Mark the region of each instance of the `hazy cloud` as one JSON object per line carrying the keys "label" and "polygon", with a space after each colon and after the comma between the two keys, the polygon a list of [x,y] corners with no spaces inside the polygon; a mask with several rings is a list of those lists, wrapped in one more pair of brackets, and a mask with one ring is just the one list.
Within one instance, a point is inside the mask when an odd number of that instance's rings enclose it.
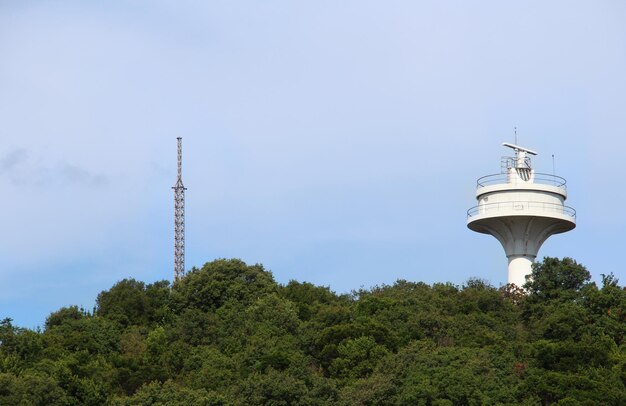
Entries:
{"label": "hazy cloud", "polygon": [[4,156],[0,161],[0,175],[7,178],[13,186],[19,187],[26,186],[35,186],[39,187],[50,186],[77,186],[98,187],[107,184],[107,177],[103,174],[93,173],[79,166],[65,162],[60,162],[52,165],[48,164],[40,157],[33,159],[29,153],[24,148],[17,148]]}
{"label": "hazy cloud", "polygon": [[92,186],[101,186],[107,184],[107,178],[102,174],[93,174],[83,168],[71,164],[63,163],[57,169],[58,176],[61,181],[67,184],[72,184]]}
{"label": "hazy cloud", "polygon": [[15,149],[4,156],[0,162],[0,173],[3,173],[12,171],[21,164],[27,160],[27,152],[23,149]]}

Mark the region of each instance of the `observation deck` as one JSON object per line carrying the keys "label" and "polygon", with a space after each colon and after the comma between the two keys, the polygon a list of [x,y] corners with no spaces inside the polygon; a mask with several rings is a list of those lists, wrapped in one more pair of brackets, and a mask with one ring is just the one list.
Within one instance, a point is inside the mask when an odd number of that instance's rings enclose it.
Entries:
{"label": "observation deck", "polygon": [[[484,176],[477,180],[476,197],[480,204],[467,210],[468,227],[472,228],[469,224],[480,218],[505,215],[518,216],[526,215],[556,217],[575,222],[576,218],[576,212],[574,208],[562,204],[567,197],[567,190],[565,178],[551,174],[531,172],[529,179],[525,181],[518,176],[513,176],[509,173],[502,173]],[[507,192],[518,192],[508,194],[506,199],[495,198],[492,193]],[[558,196],[558,201],[548,198],[550,194]],[[548,194],[547,197],[540,194]],[[488,195],[492,195],[490,200]]]}

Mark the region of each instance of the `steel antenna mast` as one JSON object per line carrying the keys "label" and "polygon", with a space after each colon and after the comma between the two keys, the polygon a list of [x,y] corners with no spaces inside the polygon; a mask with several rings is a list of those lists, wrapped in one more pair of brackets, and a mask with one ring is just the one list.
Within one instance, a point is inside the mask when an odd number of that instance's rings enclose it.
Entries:
{"label": "steel antenna mast", "polygon": [[185,272],[184,261],[185,263],[185,189],[182,179],[182,137],[177,137],[178,144],[177,148],[178,172],[176,184],[172,188],[174,191],[174,281],[177,281],[183,277]]}

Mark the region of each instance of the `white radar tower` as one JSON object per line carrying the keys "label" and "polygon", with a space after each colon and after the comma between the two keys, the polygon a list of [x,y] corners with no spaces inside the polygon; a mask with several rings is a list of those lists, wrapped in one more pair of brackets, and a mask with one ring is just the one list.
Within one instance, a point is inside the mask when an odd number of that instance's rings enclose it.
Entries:
{"label": "white radar tower", "polygon": [[573,230],[576,225],[576,213],[574,209],[564,205],[567,196],[566,179],[552,174],[535,173],[531,163],[531,156],[537,155],[535,151],[513,144],[503,143],[503,146],[514,149],[515,157],[501,157],[501,173],[482,177],[477,180],[476,198],[479,204],[467,211],[467,227],[474,231],[494,236],[502,245],[508,259],[508,282],[521,287],[525,284],[527,276],[531,274],[532,266],[540,248],[549,236]]}

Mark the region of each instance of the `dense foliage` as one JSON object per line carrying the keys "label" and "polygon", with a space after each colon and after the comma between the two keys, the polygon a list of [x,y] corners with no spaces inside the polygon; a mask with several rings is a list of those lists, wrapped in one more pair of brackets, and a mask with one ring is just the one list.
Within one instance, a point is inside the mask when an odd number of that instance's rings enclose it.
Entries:
{"label": "dense foliage", "polygon": [[148,284],[131,279],[123,280],[98,295],[93,314],[75,306],[63,308],[49,315],[42,332],[15,327],[8,317],[0,322],[0,405],[178,405],[349,405],[614,404],[626,404],[626,292],[612,275],[602,277],[602,287],[592,283],[586,269],[572,260],[548,258],[535,266],[525,291],[510,285],[499,289],[473,278],[463,286],[398,281],[394,284],[338,296],[327,288],[293,281],[284,286],[276,283],[271,274],[258,265],[249,266],[239,260],[217,260],[192,271],[172,286],[165,281]]}

